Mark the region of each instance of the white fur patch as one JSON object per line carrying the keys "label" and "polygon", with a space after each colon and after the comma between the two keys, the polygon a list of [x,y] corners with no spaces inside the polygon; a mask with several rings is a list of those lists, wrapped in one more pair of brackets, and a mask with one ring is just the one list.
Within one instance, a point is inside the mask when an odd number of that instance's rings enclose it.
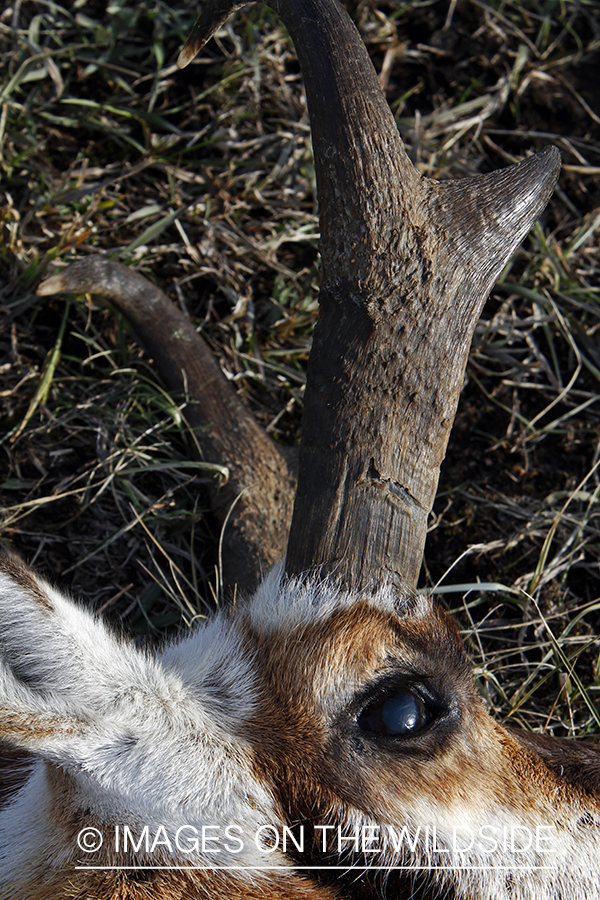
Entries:
{"label": "white fur patch", "polygon": [[321,578],[317,576],[298,578],[286,578],[283,573],[283,563],[274,567],[259,587],[250,604],[249,611],[252,625],[257,631],[266,634],[324,621],[336,610],[349,609],[359,601],[366,602],[383,612],[403,617],[410,616],[418,617],[427,615],[431,608],[431,599],[425,595],[418,595],[408,588],[400,589],[387,581],[363,591],[358,595],[338,585],[333,577]]}

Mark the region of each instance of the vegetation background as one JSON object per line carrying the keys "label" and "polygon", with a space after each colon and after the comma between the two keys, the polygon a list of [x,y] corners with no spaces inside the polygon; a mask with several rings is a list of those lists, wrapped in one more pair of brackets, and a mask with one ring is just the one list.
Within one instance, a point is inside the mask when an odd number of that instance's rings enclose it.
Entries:
{"label": "vegetation background", "polygon": [[[190,624],[213,606],[219,533],[206,509],[205,488],[215,471],[194,461],[182,401],[166,392],[123,321],[91,297],[37,298],[35,288],[54,265],[92,254],[109,254],[139,269],[171,295],[202,331],[238,392],[277,442],[298,442],[308,350],[318,308],[318,230],[310,136],[301,76],[291,42],[274,14],[259,3],[238,13],[186,71],[178,71],[174,62],[196,16],[195,4],[158,2],[15,0],[0,13],[0,504],[0,540],[143,641]],[[423,173],[436,178],[458,177],[501,167],[552,142],[561,150],[564,169],[548,208],[493,290],[478,326],[429,534],[422,584],[439,590],[461,621],[483,689],[495,714],[534,729],[581,735],[600,731],[600,251],[600,11],[595,0],[369,0],[345,4],[364,37],[412,159]]]}

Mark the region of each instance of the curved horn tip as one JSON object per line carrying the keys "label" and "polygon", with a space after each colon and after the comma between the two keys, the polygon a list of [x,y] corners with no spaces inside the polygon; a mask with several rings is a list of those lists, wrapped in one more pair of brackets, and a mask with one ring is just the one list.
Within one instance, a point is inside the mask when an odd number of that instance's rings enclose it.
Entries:
{"label": "curved horn tip", "polygon": [[[562,158],[559,149],[555,146],[549,145],[531,157],[532,163],[539,171],[539,176],[540,181],[545,182],[550,189],[550,193],[553,190],[559,175],[562,163]],[[526,158],[520,165],[522,166],[528,162]]]}
{"label": "curved horn tip", "polygon": [[188,66],[193,60],[202,47],[202,43],[199,43],[194,37],[194,33],[193,31],[186,41],[179,55],[176,63],[178,68],[182,70]]}
{"label": "curved horn tip", "polygon": [[62,292],[65,288],[64,282],[61,274],[59,273],[51,276],[39,284],[36,290],[36,294],[39,296],[43,296],[56,294]]}
{"label": "curved horn tip", "polygon": [[37,295],[43,296],[61,293],[73,293],[80,294],[92,291],[96,283],[100,283],[105,273],[117,264],[104,257],[90,257],[73,261],[54,271],[43,281],[39,284],[36,290]]}
{"label": "curved horn tip", "polygon": [[541,151],[523,160],[512,169],[517,177],[513,184],[516,189],[511,201],[525,215],[525,207],[529,207],[532,214],[535,209],[535,215],[528,225],[528,229],[541,213],[549,201],[557,182],[562,163],[561,154],[556,146],[547,146]]}
{"label": "curved horn tip", "polygon": [[[177,66],[180,70],[186,68],[193,60],[210,38],[219,25],[221,20],[217,18],[213,18],[213,8],[216,3],[207,3],[204,7],[201,15],[196,21],[177,59]],[[207,26],[206,20],[210,16],[210,20]]]}
{"label": "curved horn tip", "polygon": [[38,285],[36,292],[39,296],[43,296],[61,293],[81,294],[90,293],[105,297],[118,296],[125,288],[141,278],[145,281],[136,270],[126,266],[110,258],[102,256],[94,256],[76,260],[61,268],[56,270]]}
{"label": "curved horn tip", "polygon": [[544,161],[549,172],[554,171],[558,174],[561,167],[562,161],[561,153],[557,147],[552,145],[548,145],[536,155],[540,161]]}
{"label": "curved horn tip", "polygon": [[220,26],[226,22],[235,10],[243,7],[249,0],[207,0],[203,7],[200,15],[196,21],[177,59],[177,65],[180,70],[187,67]]}

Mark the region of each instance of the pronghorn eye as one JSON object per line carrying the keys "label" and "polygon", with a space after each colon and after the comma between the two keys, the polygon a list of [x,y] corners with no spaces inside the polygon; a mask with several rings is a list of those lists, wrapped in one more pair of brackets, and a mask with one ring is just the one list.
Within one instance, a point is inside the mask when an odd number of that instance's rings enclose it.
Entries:
{"label": "pronghorn eye", "polygon": [[428,709],[422,698],[412,691],[405,690],[379,698],[364,709],[357,720],[359,727],[366,731],[384,735],[414,735],[423,729],[429,720],[430,716]]}

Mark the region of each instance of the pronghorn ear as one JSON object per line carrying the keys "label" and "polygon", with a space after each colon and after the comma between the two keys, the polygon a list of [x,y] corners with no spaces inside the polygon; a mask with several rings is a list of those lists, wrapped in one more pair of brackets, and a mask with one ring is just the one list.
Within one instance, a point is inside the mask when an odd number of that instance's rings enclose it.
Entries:
{"label": "pronghorn ear", "polygon": [[0,556],[0,739],[52,758],[64,758],[82,741],[102,739],[100,724],[107,713],[114,718],[123,697],[139,692],[165,692],[164,675],[151,660],[131,646],[119,640],[98,620],[54,589],[15,556]]}

